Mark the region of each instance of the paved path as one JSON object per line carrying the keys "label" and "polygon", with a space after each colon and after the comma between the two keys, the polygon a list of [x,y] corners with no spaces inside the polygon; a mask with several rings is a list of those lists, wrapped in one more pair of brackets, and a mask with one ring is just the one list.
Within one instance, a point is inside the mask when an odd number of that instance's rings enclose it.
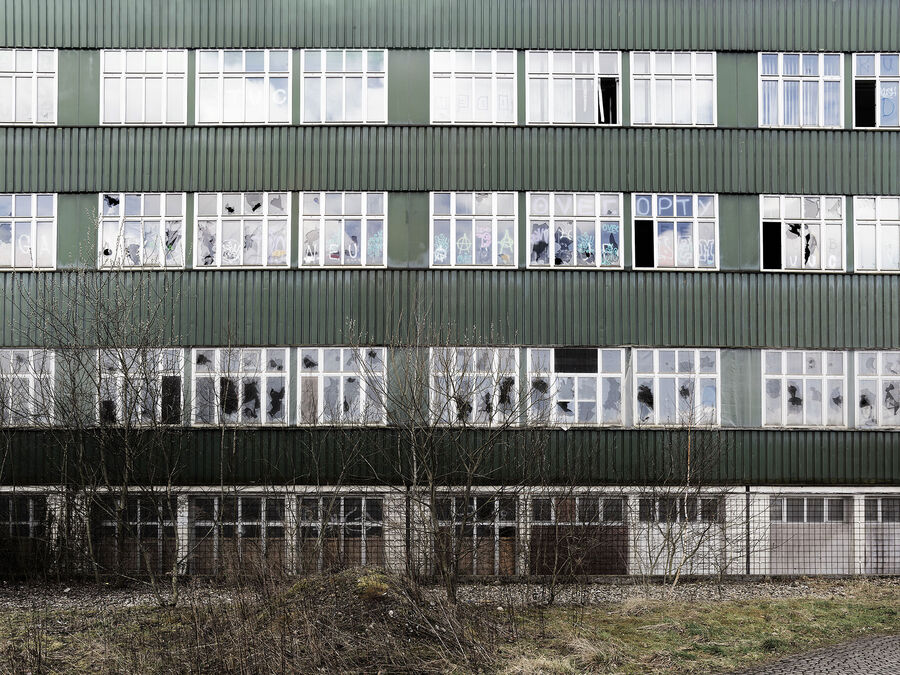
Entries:
{"label": "paved path", "polygon": [[839,675],[897,675],[900,671],[900,635],[864,638],[786,658],[778,662],[756,669],[744,671],[744,675]]}

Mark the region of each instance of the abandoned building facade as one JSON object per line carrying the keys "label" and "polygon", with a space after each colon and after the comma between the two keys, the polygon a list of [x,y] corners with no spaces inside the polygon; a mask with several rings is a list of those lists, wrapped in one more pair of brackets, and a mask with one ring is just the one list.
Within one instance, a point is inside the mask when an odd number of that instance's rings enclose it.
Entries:
{"label": "abandoned building facade", "polygon": [[889,0],[713,1],[382,0],[378,2],[138,0],[51,3],[11,0],[0,9],[0,565],[61,564],[60,546],[79,547],[81,568],[216,574],[235,556],[298,573],[357,563],[431,570],[452,553],[464,575],[633,574],[900,574],[900,30],[900,8]]}

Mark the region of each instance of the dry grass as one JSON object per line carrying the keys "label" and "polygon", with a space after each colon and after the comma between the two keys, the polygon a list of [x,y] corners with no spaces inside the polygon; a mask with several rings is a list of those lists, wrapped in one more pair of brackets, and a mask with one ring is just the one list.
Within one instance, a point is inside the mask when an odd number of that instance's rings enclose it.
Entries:
{"label": "dry grass", "polygon": [[180,607],[163,609],[150,606],[102,608],[102,594],[83,607],[0,610],[0,672],[63,673],[99,672],[182,673],[237,672],[243,673],[386,672],[492,672],[517,674],[722,672],[859,635],[900,631],[900,592],[898,586],[863,582],[811,582],[811,596],[699,602],[630,599],[624,602],[598,606],[504,607],[469,605],[451,606],[395,576],[357,569],[328,577],[191,594]]}

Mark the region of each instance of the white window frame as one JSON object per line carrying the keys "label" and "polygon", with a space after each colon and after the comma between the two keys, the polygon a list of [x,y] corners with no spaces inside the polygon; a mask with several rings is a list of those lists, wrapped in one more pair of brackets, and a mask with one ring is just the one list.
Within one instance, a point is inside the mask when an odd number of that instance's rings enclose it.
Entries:
{"label": "white window frame", "polygon": [[[301,268],[370,267],[387,267],[387,257],[388,221],[387,223],[388,192],[330,192],[299,192],[300,215],[299,219],[300,237],[299,263]],[[347,220],[358,220],[360,224],[360,262],[356,264],[346,262],[346,252],[347,237],[345,228]],[[329,251],[326,251],[326,224],[330,221],[339,222],[341,231],[341,244],[338,251],[339,259],[336,263],[327,263]],[[370,241],[369,222],[381,221],[381,231],[382,241],[380,261],[372,262],[369,258],[369,245]],[[318,233],[316,262],[307,262],[306,225],[316,223]],[[341,200],[341,212],[334,214],[326,214],[326,203],[337,194]],[[347,211],[348,195],[359,196],[361,207],[358,213]],[[381,197],[381,212],[368,213],[370,197]],[[318,213],[306,213],[313,210],[309,202],[317,200],[315,209]]]}
{"label": "white window frame", "polygon": [[[16,202],[25,198],[29,199],[29,216],[21,216],[0,214],[0,226],[9,223],[11,227],[12,242],[10,246],[11,256],[10,264],[6,265],[0,258],[0,271],[17,270],[54,270],[57,266],[58,206],[57,193],[0,193],[0,198],[10,198],[10,210],[14,214],[19,210]],[[39,226],[43,229],[50,223],[51,239],[51,249],[50,254],[51,264],[38,266],[35,253],[37,230]],[[31,260],[30,264],[22,265],[16,263],[17,248],[23,246],[25,242],[20,241],[17,224],[27,223],[29,232],[27,244],[30,249],[29,253]],[[47,198],[52,199],[52,215],[37,216],[39,198]]]}
{"label": "white window frame", "polygon": [[[633,421],[635,427],[717,427],[721,425],[721,350],[715,349],[633,347],[631,357]],[[659,421],[660,399],[659,379],[673,379],[675,388],[674,412],[676,419],[670,422]],[[700,386],[700,379],[714,379],[716,388],[715,417],[711,420],[696,417],[696,411],[702,408],[702,390]],[[685,379],[692,379],[693,395],[693,409],[690,413],[691,419],[685,422],[677,418],[681,413],[677,394],[678,382]],[[651,417],[643,421],[640,416],[640,380],[652,380],[653,409]],[[714,372],[700,372],[700,354],[706,352],[715,353],[716,365]],[[674,356],[674,372],[660,372],[660,352],[672,352]],[[639,353],[643,351],[652,351],[653,369],[649,372],[639,370]],[[681,353],[688,353],[692,354],[693,370],[678,373]]]}
{"label": "white window frame", "polygon": [[[291,269],[291,193],[287,191],[257,192],[247,191],[245,192],[203,192],[194,194],[193,267],[197,269]],[[244,248],[240,249],[241,262],[237,264],[223,264],[223,223],[236,221],[241,223],[241,239],[245,238],[245,224],[246,220],[261,220],[260,264],[244,264]],[[269,230],[271,221],[285,221],[284,264],[269,263]],[[215,242],[215,263],[210,265],[202,264],[202,255],[199,241],[201,234],[200,221],[216,221]],[[227,212],[226,195],[237,195],[242,208],[247,204],[246,195],[260,195],[262,207],[261,213],[232,215]],[[200,213],[200,199],[211,195],[216,196],[216,215],[205,215]],[[282,195],[285,205],[283,214],[270,214],[270,199],[275,195]]]}
{"label": "white window frame", "polygon": [[[762,379],[761,406],[763,427],[788,429],[801,428],[837,429],[848,427],[848,407],[847,403],[850,399],[848,387],[848,360],[846,351],[826,350],[763,350],[762,355]],[[801,411],[803,419],[801,423],[788,423],[787,418],[790,395],[787,390],[789,380],[801,382],[802,391],[800,395],[803,401]],[[770,380],[779,382],[781,404],[778,422],[767,422],[767,385]],[[806,402],[808,398],[806,383],[810,381],[819,381],[822,398],[820,403],[821,417],[819,422],[808,420],[809,407]],[[840,395],[842,399],[841,414],[841,421],[837,423],[828,423],[831,392],[830,382],[840,381]],[[818,357],[821,370],[819,374],[805,372],[800,374],[787,374],[787,360],[789,355],[799,355],[804,372],[808,370],[811,356]],[[829,373],[829,357],[840,356],[840,374]],[[778,374],[768,374],[768,362],[770,358],[779,358]]]}
{"label": "white window frame", "polygon": [[[853,196],[854,258],[854,271],[867,274],[900,274],[900,196]],[[863,228],[874,228],[875,267],[862,268],[862,247],[860,243],[863,239]],[[885,251],[894,250],[899,263],[895,269],[884,266]],[[892,237],[885,231],[889,228],[895,230]],[[868,215],[870,205],[872,217]],[[888,211],[893,206],[892,211]]]}
{"label": "white window frame", "polygon": [[[388,94],[388,49],[303,49],[301,53],[301,81],[302,91],[301,112],[302,124],[330,125],[387,124]],[[346,119],[346,79],[359,77],[362,81],[360,108],[363,116],[359,119]],[[342,79],[342,114],[340,119],[327,119],[326,79]],[[383,108],[380,115],[369,115],[369,79],[383,79]],[[308,119],[306,104],[308,94],[307,83],[311,80],[318,80],[319,88],[319,104],[318,119]],[[328,52],[340,52],[342,56],[342,69],[337,71],[328,71],[326,63]],[[346,70],[347,52],[361,52],[362,69],[350,71]],[[382,54],[383,70],[369,70],[369,52],[377,52]],[[307,70],[307,56],[318,52],[320,56],[320,70]]]}
{"label": "white window frame", "polygon": [[[97,250],[98,268],[183,268],[185,264],[186,206],[186,193],[128,193],[102,192],[98,195],[99,203],[98,208],[99,220]],[[141,261],[137,263],[129,262],[125,252],[125,222],[137,222],[140,228],[140,245],[139,249]],[[180,235],[176,245],[177,260],[170,264],[166,263],[166,243],[170,225],[177,223],[180,227]],[[146,237],[151,231],[158,248],[158,263],[144,263],[146,251]],[[158,197],[160,201],[160,215],[144,215],[146,197]],[[141,215],[126,215],[126,200],[137,197],[141,201]],[[107,225],[116,227],[117,233],[113,243],[104,237],[104,231]],[[178,202],[179,214],[168,215],[170,200]],[[119,200],[117,205],[109,204],[108,196]],[[118,214],[104,212],[117,209]]]}
{"label": "white window frame", "polygon": [[[712,525],[724,525],[727,521],[727,507],[725,495],[704,493],[686,495],[682,493],[675,492],[671,494],[638,494],[634,499],[636,507],[635,519],[639,527],[648,527],[661,524],[665,525],[677,523],[696,523]],[[716,501],[716,518],[712,519],[704,517],[704,502]],[[664,508],[666,500],[675,503],[676,509],[675,518],[661,517],[662,513],[667,513]],[[641,518],[642,501],[652,501],[650,519]],[[691,501],[695,502],[693,506],[695,510],[693,517],[689,517],[688,510],[688,505]]]}
{"label": "white window frame", "polygon": [[[286,566],[290,559],[289,550],[291,539],[288,528],[289,498],[285,493],[225,493],[219,492],[214,494],[191,494],[188,499],[188,551],[187,560],[190,569],[195,570],[201,565],[212,570],[221,569],[223,562],[223,541],[234,547],[229,553],[240,552],[241,556],[250,556],[257,552],[263,556],[270,554],[269,547],[282,546],[282,564]],[[196,502],[201,499],[212,500],[213,516],[212,520],[196,517]],[[260,514],[258,519],[245,519],[245,499],[260,499]],[[268,500],[282,501],[282,520],[268,518]],[[196,559],[206,552],[198,545],[207,535],[212,537],[212,556],[200,562]],[[234,519],[225,520],[223,501],[235,500]],[[258,527],[258,537],[253,537],[244,533],[244,526]],[[268,533],[270,527],[281,528],[283,533],[280,538]],[[257,550],[245,550],[244,539],[251,540],[251,546],[260,546]],[[198,538],[197,528],[206,528],[210,533],[202,538]],[[233,537],[224,536],[224,527],[232,527]]]}
{"label": "white window frame", "polygon": [[[199,49],[196,54],[195,81],[195,126],[227,126],[292,125],[293,78],[292,49]],[[247,100],[245,79],[260,77],[264,80],[264,91],[269,91],[269,83],[272,78],[286,78],[288,87],[286,96],[287,108],[287,120],[272,121],[273,113],[270,99],[266,98],[266,113],[263,120],[246,121],[246,106]],[[244,93],[241,103],[244,107],[242,121],[224,121],[225,100],[224,81],[230,78],[239,78],[244,81],[241,88]],[[251,72],[244,69],[227,73],[224,69],[224,52],[240,52],[242,56],[242,63],[246,64],[246,52],[264,52],[264,70],[256,72]],[[200,116],[201,104],[201,80],[215,80],[217,84],[217,102],[218,112],[216,121],[202,121]],[[269,68],[271,52],[287,52],[288,71],[273,71]],[[218,60],[218,71],[201,71],[201,63],[204,53],[216,52]]]}
{"label": "white window frame", "polygon": [[[852,63],[852,71],[853,91],[852,95],[853,107],[853,129],[875,130],[879,129],[894,130],[900,129],[900,124],[888,126],[881,123],[881,115],[883,98],[881,94],[884,80],[889,80],[888,85],[894,85],[897,94],[895,100],[900,108],[900,75],[882,75],[882,56],[894,56],[900,63],[900,55],[896,52],[870,52],[866,53],[851,53]],[[875,126],[859,127],[856,116],[856,84],[857,80],[874,81],[876,94],[875,99]],[[858,59],[862,56],[872,56],[875,63],[875,70],[873,75],[860,75],[858,71]]]}
{"label": "white window frame", "polygon": [[[676,127],[696,126],[701,127],[717,127],[717,53],[713,51],[661,51],[634,51],[630,53],[630,86],[631,124],[635,126],[653,126]],[[674,107],[672,108],[672,122],[658,122],[656,83],[663,80],[676,81],[689,81],[691,89],[691,122],[674,122]],[[698,108],[695,93],[698,81],[712,81],[712,122],[698,122]],[[656,67],[656,61],[659,55],[672,55],[673,69],[675,56],[687,54],[691,57],[690,73],[658,73]],[[649,95],[650,121],[636,121],[636,81],[649,81]],[[712,73],[697,73],[697,56],[701,54],[712,55]],[[650,60],[649,73],[637,73],[635,66],[635,59],[646,54]],[[672,91],[672,100],[675,100],[674,85]]]}
{"label": "white window frame", "polygon": [[[857,428],[874,430],[883,429],[900,429],[900,413],[895,415],[896,419],[892,425],[885,422],[886,393],[886,384],[895,384],[891,394],[896,402],[900,403],[900,351],[892,350],[865,350],[855,352],[855,380],[856,424]],[[871,392],[874,397],[871,408],[874,415],[874,423],[866,423],[862,416],[859,403],[863,394],[863,385],[864,381],[874,381],[876,385],[875,391]],[[873,355],[875,359],[875,374],[864,374],[863,359]],[[886,361],[888,357],[897,365],[896,372],[889,373]]]}
{"label": "white window frame", "polygon": [[[0,427],[25,427],[34,426],[38,423],[49,424],[55,420],[55,410],[40,412],[34,409],[42,400],[55,408],[55,367],[56,353],[50,350],[32,349],[23,349],[0,349],[0,388]],[[11,411],[10,404],[6,404],[6,394],[10,392],[14,382],[25,379],[27,386],[27,403],[30,409],[26,412],[22,421],[13,421],[8,417]],[[23,359],[28,363],[23,366]]]}
{"label": "white window frame", "polygon": [[[18,491],[6,491],[0,492],[0,500],[8,502],[8,511],[7,518],[0,520],[0,538],[8,540],[25,538],[30,539],[40,539],[48,536],[49,514],[48,495],[43,493],[22,490]],[[17,502],[26,504],[27,513],[25,518],[21,518],[16,508]],[[23,529],[27,531],[27,534],[23,533]]]}
{"label": "white window frame", "polygon": [[[130,50],[101,50],[100,121],[101,126],[185,126],[187,122],[187,83],[189,75],[187,50],[149,50],[134,49]],[[141,108],[141,120],[127,120],[127,83],[130,79],[142,81]],[[159,104],[162,120],[149,122],[147,106],[147,80],[160,79],[161,87]],[[109,81],[117,81],[119,90],[117,97],[121,120],[110,122],[107,118],[106,99],[107,89]],[[182,104],[179,113],[179,119],[169,120],[170,85],[180,82]],[[161,54],[163,63],[160,71],[147,71],[147,54]],[[145,67],[139,71],[127,69],[129,54],[141,54]],[[180,55],[184,66],[179,71],[177,64],[170,69],[170,60],[173,55]],[[111,61],[116,58],[122,59],[120,69],[107,71]]]}
{"label": "white window frame", "polygon": [[[506,191],[483,192],[479,191],[434,191],[429,194],[429,267],[437,269],[459,268],[464,269],[514,269],[518,267],[518,193]],[[474,263],[475,257],[475,220],[491,220],[492,263],[488,265]],[[458,236],[458,221],[471,220],[473,229],[472,248],[472,264],[456,263]],[[498,226],[500,221],[512,221],[512,263],[507,265],[498,263],[499,250],[498,245]],[[449,262],[445,264],[435,264],[435,220],[449,221],[449,240],[446,255]],[[490,195],[491,207],[489,214],[475,214],[476,195]],[[512,196],[513,210],[512,214],[498,214],[498,195]],[[471,214],[457,214],[459,195],[471,195],[473,206]],[[435,214],[435,206],[437,196],[446,194],[450,196],[449,214]]]}
{"label": "white window frame", "polygon": [[[519,348],[487,346],[469,347],[465,346],[429,347],[429,405],[434,426],[469,428],[519,426],[521,413]],[[490,390],[492,418],[485,420],[478,420],[479,410],[477,397],[480,390],[477,384],[484,384]],[[513,377],[511,392],[514,397],[509,413],[501,411],[499,403],[499,392],[501,379]],[[450,400],[456,392],[470,398],[471,407],[470,420],[459,422],[455,404]],[[479,354],[489,353],[491,360],[490,371],[479,367]],[[460,385],[458,381],[460,377],[472,380],[474,386],[470,389],[459,392]],[[440,388],[438,381],[441,377],[454,382],[453,387],[450,391]],[[503,353],[514,361],[510,370],[501,368]],[[441,419],[441,413],[452,415],[454,419]],[[444,367],[452,361],[452,370],[448,372]],[[463,365],[459,366],[460,355],[463,359]]]}
{"label": "white window frame", "polygon": [[[190,423],[195,426],[264,427],[284,427],[289,425],[291,412],[290,401],[291,387],[290,364],[290,347],[201,347],[191,349],[191,384],[189,397],[190,405]],[[259,379],[259,418],[255,420],[245,420],[243,415],[244,399],[242,388],[243,380],[248,377]],[[269,378],[284,378],[284,395],[281,403],[282,419],[267,420],[268,392],[267,382]],[[238,406],[235,420],[223,420],[221,393],[221,378],[229,378],[239,383],[235,394]],[[198,413],[200,405],[198,383],[198,379],[212,379],[214,384],[213,391],[214,399],[211,404],[214,419],[210,421],[201,420]],[[198,354],[202,352],[212,352],[214,359],[212,366],[208,371],[199,372],[197,365]],[[245,357],[255,351],[259,356],[259,366],[254,370],[244,369]],[[269,352],[281,352],[283,366],[281,370],[267,368],[266,363],[276,355]],[[228,358],[229,353],[234,355],[239,365],[237,369],[228,368],[224,360]]]}
{"label": "white window frame", "polygon": [[[557,126],[622,126],[622,79],[621,52],[617,51],[553,50],[527,50],[526,55],[526,125]],[[577,80],[591,80],[596,88],[595,104],[592,108],[593,118],[591,122],[561,121],[553,119],[555,96],[554,79]],[[601,73],[601,56],[615,56],[616,66],[616,123],[600,121],[600,110],[602,106],[602,94],[600,88],[600,79],[614,77],[609,73]],[[553,65],[556,54],[591,54],[593,63],[593,70],[589,73],[574,73],[574,65],[571,72],[555,71]],[[547,80],[548,121],[537,121],[531,105],[533,84],[537,80]],[[548,60],[548,69],[542,73],[532,69],[532,59],[540,55],[546,55]],[[573,98],[576,91],[573,86]]]}
{"label": "white window frame", "polygon": [[[183,424],[184,390],[184,350],[178,346],[147,349],[118,349],[97,351],[97,362],[99,374],[98,391],[95,410],[98,422],[103,425],[136,427],[147,426],[175,426]],[[178,421],[166,422],[163,418],[163,377],[177,377],[179,382]],[[142,388],[148,385],[153,388],[148,391],[154,395],[154,409],[151,419],[143,417],[143,401],[138,400],[147,391]],[[111,392],[117,416],[114,422],[103,420],[102,405]],[[125,412],[131,413],[131,419],[124,420]],[[124,365],[130,366],[126,373]]]}
{"label": "white window frame", "polygon": [[[383,426],[387,424],[387,401],[383,399],[386,380],[388,350],[384,347],[371,346],[354,348],[337,346],[327,347],[306,346],[296,348],[297,358],[297,424],[301,426]],[[343,402],[348,379],[353,378],[359,380],[359,417],[352,416],[337,418],[326,414],[325,403],[325,378],[337,378],[339,383],[338,398]],[[314,379],[316,384],[316,420],[311,422],[304,419],[304,381]],[[338,352],[342,368],[329,368],[326,361],[326,352]],[[303,356],[313,352],[317,356],[316,370],[306,369]],[[367,354],[372,351],[376,351],[376,360],[373,365],[354,366],[353,364],[367,361]]]}
{"label": "white window frame", "polygon": [[[622,239],[624,227],[623,193],[545,192],[533,191],[526,193],[527,224],[526,231],[527,253],[526,267],[539,269],[576,270],[606,270],[623,269],[624,263],[622,248]],[[570,221],[575,229],[573,240],[572,264],[556,265],[556,223]],[[589,265],[578,265],[578,252],[582,246],[578,239],[578,222],[590,221],[594,228],[593,251],[594,263]],[[532,260],[533,236],[533,223],[547,221],[549,225],[547,255],[548,263],[539,263]],[[602,264],[606,256],[603,252],[605,247],[601,239],[604,232],[604,225],[616,220],[618,227],[616,257],[618,263],[609,265]],[[573,206],[572,215],[556,215],[558,197],[572,198]],[[578,202],[583,199],[591,199],[594,215],[575,216],[578,210]],[[546,196],[548,203],[547,214],[534,214],[534,201]],[[604,201],[616,200],[616,214],[602,214]]]}
{"label": "white window frame", "polygon": [[[631,263],[633,269],[665,271],[716,271],[720,269],[720,233],[719,223],[720,213],[717,193],[632,193],[632,230]],[[654,265],[650,267],[637,267],[637,237],[636,220],[651,220],[653,224],[653,249]],[[714,225],[715,241],[715,264],[711,266],[700,266],[701,252],[701,241],[699,233],[700,224],[711,221]],[[671,222],[673,226],[672,234],[673,240],[673,254],[676,265],[664,266],[659,264],[659,222]],[[691,222],[692,251],[691,255],[693,264],[689,266],[678,266],[678,223]],[[671,197],[673,201],[673,216],[658,216],[659,198]],[[691,197],[692,216],[679,216],[677,212],[678,208],[678,198]],[[712,198],[714,213],[712,217],[699,215],[699,199],[701,198]],[[650,198],[650,216],[638,215],[638,199]]]}
{"label": "white window frame", "polygon": [[[791,494],[784,494],[776,496],[771,496],[768,505],[770,523],[785,525],[794,525],[853,524],[855,519],[853,513],[853,501],[849,497],[831,494],[815,494],[811,495]],[[788,499],[803,499],[803,521],[788,521],[787,504]],[[809,521],[809,503],[810,499],[823,499],[823,521]],[[829,505],[831,501],[838,501],[843,503],[842,520],[830,520]],[[775,502],[780,502],[781,519],[775,519]]]}
{"label": "white window frame", "polygon": [[[439,493],[435,500],[434,520],[438,530],[435,543],[440,542],[458,547],[457,555],[463,558],[459,565],[459,573],[466,576],[489,576],[501,574],[501,529],[507,531],[512,527],[513,533],[512,537],[516,543],[512,556],[513,573],[519,572],[520,562],[518,552],[522,534],[520,510],[521,505],[517,496],[514,492],[508,495],[493,492],[488,494],[471,493],[468,497],[469,504],[465,504],[466,496],[456,493]],[[486,538],[482,534],[484,528],[490,528],[491,552],[492,559],[489,572],[480,572],[479,554],[483,550],[478,544]],[[500,501],[510,501],[514,506],[514,519],[500,519],[505,509],[501,508]],[[450,519],[440,518],[442,514],[438,512],[438,502],[447,499],[450,513]],[[484,502],[492,501],[492,518],[484,518],[479,512]],[[451,532],[449,539],[441,540],[441,530]],[[472,532],[466,535],[459,531],[463,524]],[[470,558],[467,570],[462,566],[468,553]],[[464,536],[468,541],[469,548],[467,551]],[[463,508],[469,513],[459,513]]]}
{"label": "white window frame", "polygon": [[[843,129],[845,116],[844,85],[844,53],[826,52],[758,52],[758,119],[760,128],[797,128],[820,129]],[[785,124],[784,119],[784,85],[786,81],[799,82],[797,103],[798,115],[798,124]],[[825,125],[825,86],[826,82],[837,82],[839,86],[839,120],[837,124]],[[803,102],[805,98],[803,83],[813,81],[818,84],[817,91],[818,103],[816,124],[803,124]],[[776,82],[778,103],[777,108],[777,124],[763,124],[764,112],[763,87],[764,82]],[[795,75],[785,75],[783,64],[785,55],[797,55],[799,60],[799,73]],[[804,57],[814,55],[818,58],[818,75],[802,75]],[[824,74],[825,55],[837,55],[839,59],[838,76]],[[763,57],[777,55],[778,75],[763,74]]]}
{"label": "white window frame", "polygon": [[[528,367],[528,395],[537,399],[528,401],[528,418],[533,423],[544,423],[550,426],[620,427],[625,426],[625,412],[627,397],[627,349],[618,347],[610,348],[584,348],[597,352],[597,371],[593,373],[580,373],[556,372],[554,363],[546,363],[546,369],[538,360],[539,352],[549,352],[549,359],[555,359],[555,350],[561,347],[536,347],[527,349]],[[607,421],[602,420],[603,403],[602,399],[604,380],[618,380],[620,394],[618,414],[618,419]],[[580,398],[578,390],[582,380],[593,380],[595,412],[595,421],[580,421],[577,407],[578,402],[590,402],[591,398]],[[575,405],[571,417],[561,415],[559,390],[560,378],[572,379],[574,398],[561,400]],[[549,415],[543,413],[543,418],[537,413],[544,405],[539,392],[535,392],[533,385],[535,378],[546,378],[549,389],[546,399],[550,408]],[[603,363],[605,354],[618,355],[619,361],[619,371],[606,370]]]}
{"label": "white window frame", "polygon": [[[389,543],[386,534],[387,525],[386,508],[388,501],[385,494],[351,493],[321,493],[299,494],[296,499],[297,565],[298,571],[309,572],[313,570],[305,566],[301,550],[305,544],[304,530],[315,530],[315,537],[312,541],[315,547],[316,562],[313,571],[323,571],[326,562],[324,548],[318,545],[328,539],[322,531],[330,528],[337,531],[338,552],[338,563],[344,566],[365,566],[377,563],[377,556],[369,550],[368,529],[381,529],[381,558],[387,560]],[[360,527],[360,538],[359,561],[347,559],[346,548],[347,528]],[[348,499],[360,499],[360,517],[358,521],[347,520],[347,511],[344,501]],[[317,520],[307,518],[303,500],[316,500]],[[380,502],[381,520],[376,520],[369,515],[368,500]]]}
{"label": "white window frame", "polygon": [[[0,80],[11,79],[12,90],[8,99],[12,117],[9,121],[0,120],[0,126],[53,126],[57,124],[58,116],[58,50],[54,49],[0,49]],[[17,104],[17,89],[16,82],[22,79],[31,79],[30,106],[30,120],[16,120]],[[43,121],[38,120],[39,107],[38,92],[38,83],[45,80],[52,80],[51,90],[53,95],[53,101],[51,118]],[[31,68],[19,70],[16,64],[17,56],[25,52],[29,52],[31,57]],[[52,60],[52,70],[48,70],[45,63],[40,71],[38,63],[39,59],[46,59],[48,54]],[[5,62],[11,59],[11,69]],[[1,89],[0,96],[4,96]]]}
{"label": "white window frame", "polygon": [[[900,525],[900,495],[894,494],[890,495],[866,495],[864,499],[864,524],[872,523],[885,524]],[[895,519],[885,519],[884,500],[891,500],[896,503],[896,514]],[[869,503],[874,504],[874,518],[870,518],[869,507]]]}
{"label": "white window frame", "polygon": [[[846,198],[841,195],[775,194],[760,195],[760,225],[759,230],[760,270],[767,272],[806,273],[834,273],[846,271],[847,244],[846,239]],[[822,265],[818,268],[786,267],[785,262],[788,254],[785,239],[785,230],[784,225],[787,221],[801,224],[801,256],[803,248],[802,226],[808,224],[818,225],[820,229],[819,254]],[[828,224],[836,223],[837,219],[826,218],[827,200],[839,199],[841,206],[840,226],[841,230],[841,263],[839,268],[824,266],[825,259],[821,244],[824,239],[822,232]],[[782,263],[780,268],[764,268],[764,247],[763,224],[767,222],[777,221],[781,223],[781,255]],[[804,203],[803,199],[819,199],[819,218],[789,217],[785,215],[785,199],[800,199],[801,215]],[[779,199],[779,217],[766,217],[766,200]]]}
{"label": "white window frame", "polygon": [[[517,93],[518,71],[517,51],[513,50],[457,49],[431,49],[430,54],[430,125],[464,125],[468,126],[483,125],[516,125],[518,120],[518,97]],[[457,81],[459,77],[471,78],[472,80],[489,78],[491,85],[490,120],[460,120],[454,102],[457,97]],[[450,119],[437,119],[436,92],[435,81],[437,76],[450,79]],[[498,80],[512,80],[512,103],[511,120],[499,121],[498,92]],[[475,71],[474,66],[475,53],[491,53],[491,71]],[[473,65],[471,71],[456,67],[457,54],[471,52],[473,59]],[[512,59],[512,71],[498,71],[497,63],[499,54],[510,55]],[[453,65],[448,69],[436,69],[436,56],[448,52]],[[474,102],[472,108],[474,114]]]}

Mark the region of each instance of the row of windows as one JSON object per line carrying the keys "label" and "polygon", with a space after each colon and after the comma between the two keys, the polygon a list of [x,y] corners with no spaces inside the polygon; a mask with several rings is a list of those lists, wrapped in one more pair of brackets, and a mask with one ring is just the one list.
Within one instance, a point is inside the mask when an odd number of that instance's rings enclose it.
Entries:
{"label": "row of windows", "polygon": [[[715,426],[721,424],[721,367],[718,349],[577,348],[527,348],[447,347],[430,349],[428,383],[417,383],[429,400],[432,421],[437,424],[495,426],[530,424],[557,426]],[[388,388],[386,347],[345,348],[338,347],[246,348],[198,348],[190,351],[190,423],[200,425],[287,425],[293,416],[298,425],[390,424],[390,411],[406,404],[398,388]],[[80,351],[0,350],[0,423],[10,426],[50,423],[60,405],[54,393],[57,360],[64,364],[63,373],[81,368],[96,372],[96,394],[99,423],[132,425],[177,424],[183,422],[184,349],[171,348],[154,350]],[[764,426],[848,428],[851,399],[856,401],[855,425],[860,428],[900,428],[900,351],[853,352],[855,397],[850,397],[848,351],[762,351],[762,409]]]}
{"label": "row of windows", "polygon": [[[525,195],[527,264],[528,268],[623,269],[622,239],[624,214],[622,193],[529,192]],[[290,192],[248,192],[244,193],[199,193],[194,196],[194,229],[193,264],[194,268],[289,267],[292,236]],[[517,268],[519,259],[518,194],[514,192],[435,192],[430,194],[429,258],[431,267]],[[304,192],[299,194],[299,267],[387,266],[387,192]],[[714,270],[719,268],[719,210],[717,194],[635,194],[630,195],[633,224],[632,266],[636,269]],[[186,193],[102,193],[99,198],[98,261],[99,267],[185,267]],[[846,269],[845,229],[846,197],[836,196],[761,195],[761,270],[842,271]],[[52,269],[56,266],[57,214],[55,194],[0,194],[0,269]],[[865,272],[900,272],[900,197],[854,197],[855,270]]]}
{"label": "row of windows", "polygon": [[[198,124],[291,124],[293,92],[291,50],[219,50],[197,51],[195,118]],[[526,124],[616,125],[621,123],[621,52],[594,51],[526,51]],[[187,118],[188,51],[184,50],[102,50],[101,55],[101,123],[106,124],[186,124]],[[432,124],[517,124],[517,52],[510,50],[432,50],[430,59],[431,117]],[[387,54],[385,50],[315,50],[300,51],[301,121],[305,124],[378,124],[387,122]],[[841,128],[844,120],[843,53],[759,53],[759,126],[766,127]],[[637,125],[716,126],[716,54],[712,52],[631,52],[631,123]],[[58,51],[53,50],[0,50],[0,124],[56,124]],[[853,54],[853,124],[860,128],[898,128],[899,55],[895,53]]]}
{"label": "row of windows", "polygon": [[[769,541],[759,552],[764,554],[763,570],[790,574],[852,571],[854,527],[859,527],[860,571],[866,574],[896,573],[898,560],[895,538],[900,521],[900,498],[895,494],[844,495],[791,492],[753,497],[764,517],[743,524],[743,506],[732,516],[733,497],[713,491],[647,493],[642,491],[596,491],[579,488],[568,491],[525,493],[500,489],[465,495],[444,490],[415,499],[410,508],[426,517],[410,531],[439,558],[453,555],[464,575],[564,574],[623,574],[654,566],[655,547],[673,539],[689,538],[693,547],[704,542],[711,548],[691,564],[693,573],[720,573],[728,552],[720,549],[726,528],[742,527]],[[87,499],[92,555],[102,570],[166,573],[176,568],[186,573],[208,575],[258,565],[281,571],[312,573],[346,566],[391,565],[400,562],[408,522],[403,500],[392,500],[390,491],[306,492],[302,489],[287,491],[127,495],[97,494]],[[0,494],[0,538],[45,541],[60,514],[45,493],[23,492]],[[804,548],[784,544],[806,533],[816,539]]]}

